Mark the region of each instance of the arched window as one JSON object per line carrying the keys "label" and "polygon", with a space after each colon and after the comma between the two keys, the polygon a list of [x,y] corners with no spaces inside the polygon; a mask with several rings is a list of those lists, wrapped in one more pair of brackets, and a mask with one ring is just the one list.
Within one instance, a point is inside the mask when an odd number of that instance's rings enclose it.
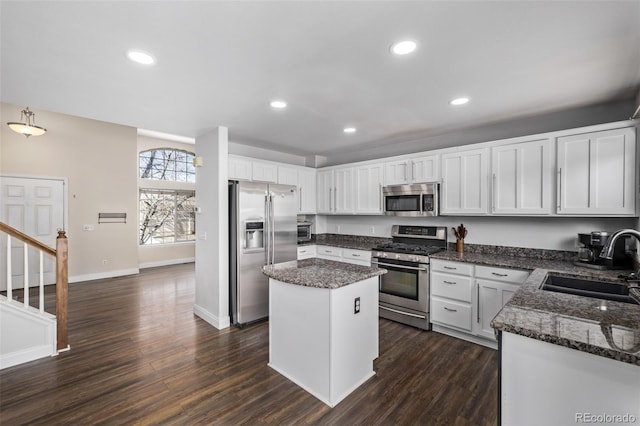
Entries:
{"label": "arched window", "polygon": [[180,182],[195,182],[195,168],[193,165],[194,153],[182,150],[167,148],[155,149],[140,152],[139,157],[139,177],[143,179],[166,180]]}
{"label": "arched window", "polygon": [[[139,192],[140,220],[139,245],[146,245],[167,244],[191,241],[195,241],[195,191],[188,188],[195,188],[195,169],[193,165],[194,153],[183,150],[168,148],[161,148],[143,151],[139,153],[139,167],[140,187]],[[147,180],[165,181],[155,183]]]}

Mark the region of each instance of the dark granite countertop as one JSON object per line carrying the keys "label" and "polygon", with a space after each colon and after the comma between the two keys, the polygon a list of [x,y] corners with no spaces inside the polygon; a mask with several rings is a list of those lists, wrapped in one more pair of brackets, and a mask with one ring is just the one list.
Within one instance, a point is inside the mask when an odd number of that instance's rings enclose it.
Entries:
{"label": "dark granite countertop", "polygon": [[[539,289],[549,272],[556,272],[543,269],[536,269],[494,319],[491,324],[494,329],[524,336],[640,366],[640,305],[609,301],[586,297],[565,294]],[[566,275],[576,276],[574,272]]]}
{"label": "dark granite countertop", "polygon": [[287,283],[317,288],[334,289],[387,273],[386,269],[358,265],[323,259],[314,258],[302,260],[285,262],[273,265],[264,266],[262,271],[266,275],[271,278]]}
{"label": "dark granite countertop", "polygon": [[512,249],[513,253],[505,251],[473,249],[461,255],[452,250],[434,254],[430,258],[499,267],[532,270],[531,275],[492,321],[492,327],[497,330],[508,332],[551,343],[640,366],[640,305],[609,301],[580,296],[565,294],[539,289],[549,274],[621,283],[626,283],[618,275],[626,275],[632,270],[599,270],[573,264],[572,253],[561,254],[557,252],[538,250]]}
{"label": "dark granite countertop", "polygon": [[388,238],[363,236],[335,234],[313,234],[311,241],[297,243],[299,246],[316,244],[319,245],[324,245],[343,248],[363,250],[371,250],[376,246],[391,241],[390,237]]}
{"label": "dark granite countertop", "polygon": [[[512,333],[640,366],[640,305],[609,301],[554,292],[540,289],[548,273],[573,277],[623,283],[618,276],[627,274],[631,271],[593,269],[573,264],[574,252],[474,245],[466,245],[464,254],[460,255],[454,250],[443,251],[430,255],[431,259],[466,262],[479,265],[528,270],[532,271],[531,275],[492,321],[493,329]],[[339,247],[367,250],[390,239],[331,234],[320,234],[310,244],[321,244]],[[322,286],[322,282],[316,282],[315,286]]]}
{"label": "dark granite countertop", "polygon": [[430,256],[431,259],[438,259],[450,261],[457,261],[481,265],[517,269],[529,270],[542,269],[562,273],[563,275],[616,282],[625,282],[617,277],[622,274],[628,274],[631,270],[622,271],[620,270],[606,270],[594,269],[584,266],[575,265],[572,260],[567,260],[567,256],[558,256],[554,258],[550,255],[543,254],[536,256],[538,251],[534,250],[531,251],[532,256],[525,256],[521,255],[515,256],[502,255],[494,252],[488,253],[481,253],[467,252],[460,254],[455,251],[450,250],[436,253]]}

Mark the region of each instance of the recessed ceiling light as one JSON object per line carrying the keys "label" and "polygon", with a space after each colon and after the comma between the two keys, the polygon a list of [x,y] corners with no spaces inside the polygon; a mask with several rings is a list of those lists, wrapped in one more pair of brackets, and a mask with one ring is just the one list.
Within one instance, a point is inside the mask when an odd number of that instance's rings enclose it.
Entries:
{"label": "recessed ceiling light", "polygon": [[277,109],[281,109],[286,108],[287,104],[285,101],[281,100],[275,100],[270,102],[270,106],[273,108]]}
{"label": "recessed ceiling light", "polygon": [[465,97],[462,97],[454,99],[449,103],[452,105],[463,105],[469,102],[469,98]]}
{"label": "recessed ceiling light", "polygon": [[155,63],[155,58],[149,54],[145,52],[138,50],[128,50],[127,53],[127,57],[131,60],[137,63],[145,65],[150,65]]}
{"label": "recessed ceiling light", "polygon": [[390,49],[393,54],[400,55],[405,55],[413,52],[417,48],[417,44],[413,41],[409,40],[403,40],[392,45]]}
{"label": "recessed ceiling light", "polygon": [[354,127],[345,127],[343,130],[343,132],[349,134],[354,133],[358,130]]}

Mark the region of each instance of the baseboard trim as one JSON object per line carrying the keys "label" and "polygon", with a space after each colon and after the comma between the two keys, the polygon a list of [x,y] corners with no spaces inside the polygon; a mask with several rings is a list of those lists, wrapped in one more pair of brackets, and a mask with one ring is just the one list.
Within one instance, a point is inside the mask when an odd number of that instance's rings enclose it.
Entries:
{"label": "baseboard trim", "polygon": [[173,265],[180,264],[191,263],[195,262],[195,257],[188,257],[190,258],[173,259],[151,262],[147,262],[139,264],[139,269],[143,269],[156,267]]}
{"label": "baseboard trim", "polygon": [[194,314],[213,326],[214,327],[219,330],[231,327],[230,326],[230,320],[228,316],[222,319],[210,312],[206,309],[194,303]]}
{"label": "baseboard trim", "polygon": [[69,277],[69,283],[73,283],[111,278],[129,275],[135,275],[139,273],[139,268],[130,268],[128,269],[116,270],[98,273],[79,275]]}
{"label": "baseboard trim", "polygon": [[0,370],[22,364],[39,359],[52,356],[57,355],[57,351],[53,350],[51,345],[42,345],[28,349],[0,355]]}
{"label": "baseboard trim", "polygon": [[467,333],[452,329],[444,326],[440,326],[436,324],[432,324],[432,331],[436,332],[477,344],[496,350],[498,349],[498,345],[497,341],[489,340],[481,337],[468,334]]}

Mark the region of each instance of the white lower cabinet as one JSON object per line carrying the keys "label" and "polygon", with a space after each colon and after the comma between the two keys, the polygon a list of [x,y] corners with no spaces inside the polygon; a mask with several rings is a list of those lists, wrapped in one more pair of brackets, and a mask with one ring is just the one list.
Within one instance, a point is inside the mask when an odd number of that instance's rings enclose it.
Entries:
{"label": "white lower cabinet", "polygon": [[369,251],[353,249],[342,248],[330,246],[318,245],[316,257],[323,259],[339,261],[347,263],[363,265],[364,266],[371,266],[371,252]]}
{"label": "white lower cabinet", "polygon": [[490,346],[495,346],[496,338],[490,324],[494,317],[509,300],[529,275],[528,271],[477,265],[460,262],[447,261],[431,259],[431,284],[430,311],[431,321],[434,325],[434,330],[459,337]]}
{"label": "white lower cabinet", "polygon": [[316,245],[306,245],[302,246],[298,246],[297,249],[297,260],[301,260],[306,259],[313,258],[317,257],[317,249]]}

